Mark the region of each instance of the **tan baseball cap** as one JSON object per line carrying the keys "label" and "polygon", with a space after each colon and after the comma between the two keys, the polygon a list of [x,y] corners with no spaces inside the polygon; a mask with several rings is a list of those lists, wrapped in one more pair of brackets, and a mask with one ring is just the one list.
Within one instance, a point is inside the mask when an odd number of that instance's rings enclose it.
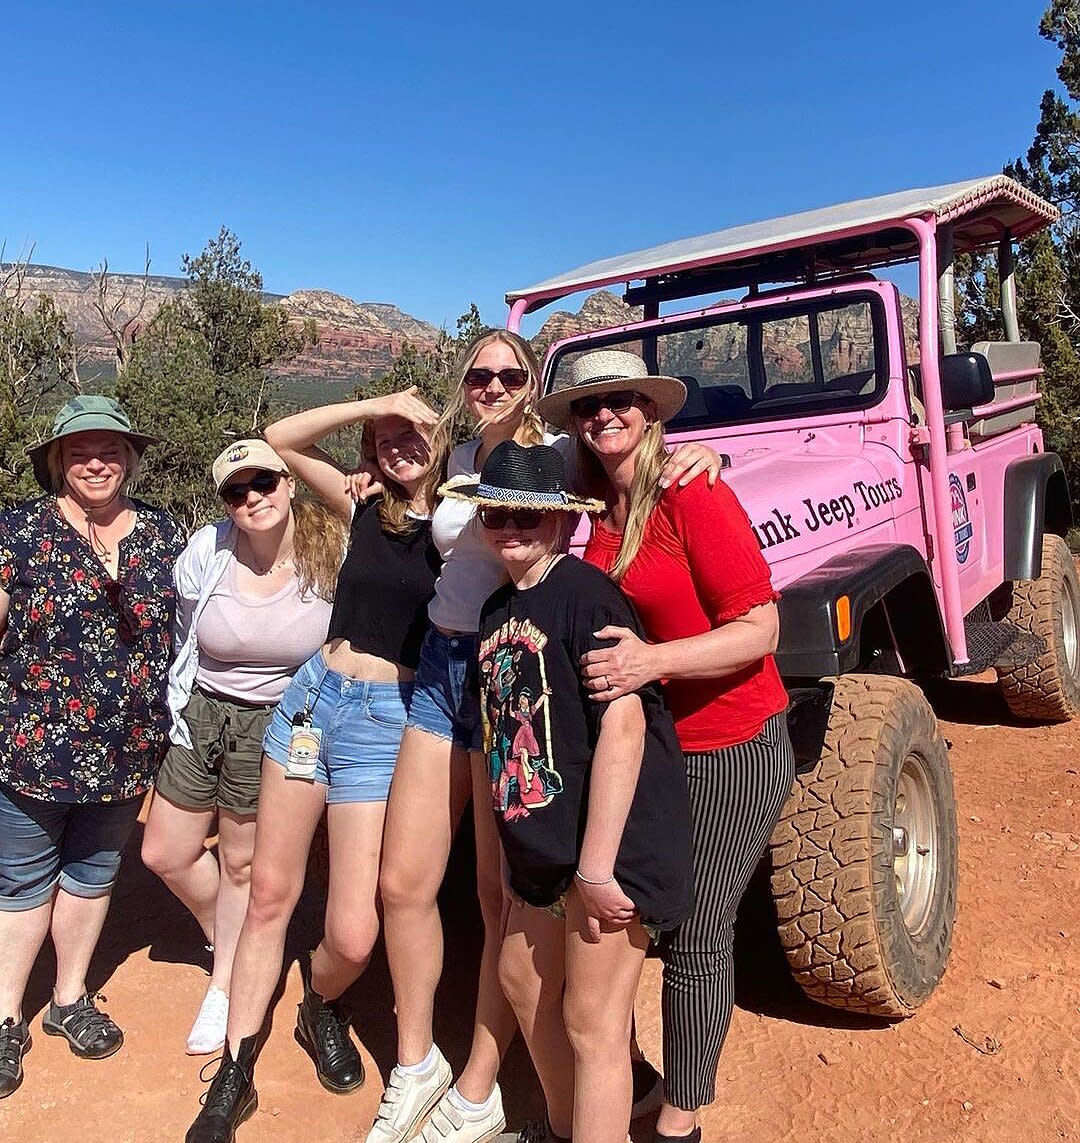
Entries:
{"label": "tan baseball cap", "polygon": [[213,462],[212,475],[216,491],[220,490],[234,472],[249,469],[260,469],[268,471],[288,474],[289,470],[282,458],[262,439],[253,438],[236,441],[227,446]]}

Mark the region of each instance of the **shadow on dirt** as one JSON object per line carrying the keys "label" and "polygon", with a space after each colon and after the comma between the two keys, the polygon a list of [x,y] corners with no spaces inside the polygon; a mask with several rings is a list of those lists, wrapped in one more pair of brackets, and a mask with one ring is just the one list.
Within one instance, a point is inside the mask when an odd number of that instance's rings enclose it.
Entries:
{"label": "shadow on dirt", "polygon": [[920,686],[939,719],[965,725],[1022,727],[1040,724],[1016,718],[1009,709],[995,680],[980,678],[930,679],[920,681]]}
{"label": "shadow on dirt", "polygon": [[[88,988],[105,990],[116,969],[134,953],[145,948],[153,961],[209,967],[202,934],[186,910],[141,862],[142,825],[138,826],[127,848],[109,915],[89,972]],[[739,912],[735,941],[736,1003],[741,1008],[775,1020],[852,1029],[884,1028],[888,1022],[818,1006],[806,998],[792,980],[776,932],[776,920],[764,866],[752,881]],[[436,1002],[436,1039],[457,1073],[470,1052],[477,968],[482,942],[482,923],[474,889],[472,831],[466,818],[453,851],[440,901],[446,933],[444,974]],[[391,984],[381,942],[370,967],[346,995],[357,1036],[371,1054],[384,1078],[397,1058]],[[323,888],[309,880],[288,931],[285,962],[275,995],[271,1018],[291,1026],[295,1013],[280,1004],[286,976],[302,953],[315,945],[321,932],[325,898]],[[543,1115],[543,1100],[524,1044],[517,1038],[500,1075],[506,1105],[513,1110],[511,1128]],[[28,983],[26,1016],[32,1019],[48,1004],[56,963],[48,941]],[[634,1138],[652,1139],[646,1119]]]}

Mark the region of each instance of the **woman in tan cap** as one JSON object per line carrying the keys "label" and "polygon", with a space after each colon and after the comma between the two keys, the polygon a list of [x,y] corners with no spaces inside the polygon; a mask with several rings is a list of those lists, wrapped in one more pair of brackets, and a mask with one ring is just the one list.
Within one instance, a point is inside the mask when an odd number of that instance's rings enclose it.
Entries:
{"label": "woman in tan cap", "polygon": [[[210,983],[187,1041],[188,1054],[210,1054],[224,1044],[233,956],[248,900],[260,779],[263,732],[293,674],[325,641],[345,530],[319,503],[295,500],[295,484],[284,461],[264,440],[250,439],[231,443],[215,460],[211,474],[228,516],[197,531],[177,561],[175,571],[178,606],[176,657],[169,674],[168,696],[172,720],[171,745],[159,775],[142,845],[142,858],[194,915],[214,952]],[[217,857],[204,847],[206,836],[217,831]]]}
{"label": "woman in tan cap", "polygon": [[122,852],[166,746],[169,721],[165,695],[174,612],[173,563],[184,539],[172,517],[127,495],[143,451],[153,439],[133,432],[126,414],[112,398],[90,395],[73,398],[57,412],[51,437],[30,451],[34,474],[47,494],[0,513],[0,946],[0,1099],[11,1094],[23,1080],[22,1057],[31,1044],[28,1024],[22,1011],[23,993],[45,936],[50,933],[58,961],[52,998],[41,1023],[45,1033],[66,1038],[73,1053],[85,1059],[104,1059],[122,1047],[123,1033],[88,993],[85,976],[103,926]]}

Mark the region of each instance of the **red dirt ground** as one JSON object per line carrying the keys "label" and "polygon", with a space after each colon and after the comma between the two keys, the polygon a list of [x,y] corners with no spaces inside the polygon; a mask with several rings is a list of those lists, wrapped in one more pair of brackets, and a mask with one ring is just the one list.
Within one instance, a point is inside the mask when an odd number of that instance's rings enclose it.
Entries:
{"label": "red dirt ground", "polygon": [[[950,967],[939,990],[914,1018],[897,1026],[845,1015],[807,1002],[789,980],[769,918],[770,905],[759,884],[748,895],[740,921],[737,955],[738,1007],[720,1069],[719,1101],[705,1114],[705,1139],[737,1143],[803,1138],[819,1143],[891,1140],[996,1143],[1080,1139],[1080,824],[1080,725],[1021,727],[1011,721],[992,683],[981,680],[941,684],[931,696],[951,743],[961,832],[959,912]],[[184,1039],[204,988],[199,935],[184,911],[139,863],[135,837],[92,972],[92,984],[108,993],[108,1009],[126,1031],[125,1049],[105,1062],[82,1062],[37,1027],[52,972],[51,956],[43,956],[27,998],[34,1038],[22,1089],[0,1106],[0,1138],[29,1143],[86,1138],[118,1143],[180,1143],[203,1090],[199,1061],[182,1054]],[[239,1133],[240,1143],[339,1143],[361,1139],[378,1103],[380,1081],[394,1061],[388,979],[381,959],[352,992],[369,1080],[349,1098],[325,1093],[290,1033],[300,984],[294,957],[318,929],[319,897],[306,894],[291,931],[288,968],[258,1075],[260,1110]],[[438,1007],[440,1043],[456,1065],[467,1051],[478,918],[467,889],[467,853],[456,862],[457,888],[447,892],[448,963]],[[528,1058],[517,1044],[504,1070],[504,1094],[512,1128],[541,1110]],[[648,1055],[658,1059],[658,964],[648,962],[639,997],[639,1029]],[[638,1143],[651,1141],[651,1124],[634,1131]]]}

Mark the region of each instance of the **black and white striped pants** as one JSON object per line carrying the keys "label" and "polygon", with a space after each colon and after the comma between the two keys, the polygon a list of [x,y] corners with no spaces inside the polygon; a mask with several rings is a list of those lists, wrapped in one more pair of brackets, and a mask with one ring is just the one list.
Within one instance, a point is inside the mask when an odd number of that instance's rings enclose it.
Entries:
{"label": "black and white striped pants", "polygon": [[692,916],[674,933],[662,952],[664,960],[662,1005],[665,1091],[668,1102],[689,1111],[713,1102],[719,1056],[730,1025],[734,1002],[733,941],[737,907],[759,861],[794,781],[794,756],[787,730],[785,712],[771,717],[756,737],[744,743],[708,752],[685,755],[692,813],[695,906]]}

